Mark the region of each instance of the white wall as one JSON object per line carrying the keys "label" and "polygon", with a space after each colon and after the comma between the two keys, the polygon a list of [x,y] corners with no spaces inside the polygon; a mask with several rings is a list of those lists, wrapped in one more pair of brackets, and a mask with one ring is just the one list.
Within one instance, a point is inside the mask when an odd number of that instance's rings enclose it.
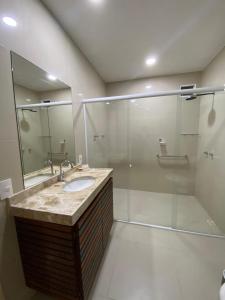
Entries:
{"label": "white wall", "polygon": [[12,178],[13,183],[13,187],[15,191],[22,189],[23,185],[22,177],[22,173],[20,161],[20,157],[18,140],[18,136],[16,118],[15,109],[12,80],[10,58],[9,53],[5,49],[0,46],[0,60],[1,64],[0,73],[0,133],[0,180],[7,178]]}
{"label": "white wall", "polygon": [[[13,181],[14,192],[22,189],[22,175],[20,165],[20,161],[14,105],[12,81],[11,80],[10,50],[12,50],[38,66],[44,70],[55,75],[62,81],[72,88],[73,112],[73,116],[75,127],[76,151],[77,155],[82,152],[85,156],[84,137],[84,129],[82,109],[80,102],[80,97],[76,94],[81,92],[87,97],[104,96],[105,92],[105,88],[104,83],[89,63],[68,37],[57,23],[39,1],[35,0],[1,0],[0,5],[0,20],[6,15],[14,16],[18,23],[18,27],[14,28],[8,27],[0,22],[0,44],[7,49],[0,48],[0,88],[1,92],[0,99],[0,152],[0,179],[11,177]],[[26,288],[23,277],[14,226],[13,219],[7,216],[7,211],[4,201],[0,207],[0,273],[1,283],[6,300],[25,299],[26,292],[30,291]]]}
{"label": "white wall", "polygon": [[[198,125],[199,101],[182,101],[175,96],[161,97],[137,100],[135,103],[131,101],[113,103],[107,105],[108,115],[108,133],[109,145],[108,149],[109,165],[115,168],[115,186],[122,188],[127,188],[152,191],[155,192],[193,194],[195,186],[195,166],[197,146],[197,141],[196,136],[184,136],[179,133],[197,133]],[[153,91],[179,89],[181,84],[186,84],[195,83],[199,85],[201,73],[191,73],[173,76],[169,76],[107,84],[107,96]],[[161,137],[165,139],[167,143],[167,155],[181,154],[179,155],[187,154],[189,157],[189,162],[183,160],[157,161],[156,154],[162,154],[158,139]],[[151,85],[152,89],[146,89],[146,85]],[[128,168],[131,162],[133,168]]]}
{"label": "white wall", "polygon": [[[209,214],[224,233],[225,231],[225,220],[224,216],[225,208],[225,186],[224,182],[225,178],[225,103],[225,93],[221,94],[217,93],[214,98],[214,103],[213,100],[213,96],[208,96],[202,97],[200,104],[200,111],[199,132],[200,134],[198,152],[197,174],[196,187],[196,195]],[[225,49],[223,49],[204,71],[202,77],[202,85],[207,86],[212,86],[223,85],[225,82]],[[208,158],[204,155],[203,151],[208,151],[214,154],[213,160]]]}
{"label": "white wall", "polygon": [[[23,187],[22,176],[20,165],[20,159],[18,142],[16,118],[15,115],[15,108],[13,94],[13,88],[11,74],[10,58],[8,53],[4,48],[0,47],[0,60],[1,64],[0,73],[0,120],[1,124],[0,129],[0,180],[11,177],[13,180],[13,186],[16,191]],[[0,280],[5,299],[24,299],[25,294],[29,291],[25,286],[25,285],[18,248],[14,223],[12,218],[8,216],[7,203],[4,201],[0,201]]]}
{"label": "white wall", "polygon": [[0,28],[0,44],[24,57],[44,70],[57,76],[62,81],[72,88],[72,93],[74,114],[74,118],[76,141],[76,154],[82,153],[85,154],[84,139],[83,115],[81,111],[80,98],[77,93],[81,92],[87,97],[103,96],[105,93],[104,83],[92,67],[81,53],[79,49],[75,47],[73,43],[57,23],[46,10],[39,1],[31,0],[2,0],[0,3],[0,18],[4,15],[12,15],[18,21],[18,28],[10,28],[1,23]]}

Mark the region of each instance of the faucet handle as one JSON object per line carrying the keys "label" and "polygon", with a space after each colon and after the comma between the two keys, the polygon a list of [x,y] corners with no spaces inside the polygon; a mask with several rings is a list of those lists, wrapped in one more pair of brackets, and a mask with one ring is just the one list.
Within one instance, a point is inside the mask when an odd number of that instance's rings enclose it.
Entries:
{"label": "faucet handle", "polygon": [[44,161],[44,165],[47,166],[52,164],[52,161],[49,159],[45,160]]}

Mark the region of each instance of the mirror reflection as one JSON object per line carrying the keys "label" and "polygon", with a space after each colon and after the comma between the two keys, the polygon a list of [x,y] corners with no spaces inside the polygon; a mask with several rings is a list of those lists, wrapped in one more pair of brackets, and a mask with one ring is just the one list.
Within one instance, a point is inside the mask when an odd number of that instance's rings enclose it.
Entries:
{"label": "mirror reflection", "polygon": [[22,168],[24,179],[24,184],[25,188],[31,186],[49,178],[58,172],[60,164],[70,166],[68,162],[75,163],[75,146],[73,129],[72,106],[67,104],[71,101],[71,88],[59,80],[54,75],[49,74],[17,54],[12,52],[12,64],[14,88],[15,102],[16,106],[20,145]]}

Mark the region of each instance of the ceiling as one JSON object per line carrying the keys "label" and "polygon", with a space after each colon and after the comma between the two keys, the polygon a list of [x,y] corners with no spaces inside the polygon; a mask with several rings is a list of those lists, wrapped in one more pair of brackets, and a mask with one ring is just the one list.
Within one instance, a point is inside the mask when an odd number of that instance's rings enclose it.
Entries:
{"label": "ceiling", "polygon": [[48,74],[48,73],[35,65],[24,58],[13,52],[12,53],[12,58],[13,76],[13,80],[15,84],[19,85],[36,92],[53,91],[53,90],[64,89],[68,88],[68,86],[64,83],[57,79],[56,81],[51,81],[47,78]]}
{"label": "ceiling", "polygon": [[[81,50],[106,82],[112,82],[139,78],[198,71],[202,71],[225,45],[225,0],[219,0],[104,0],[93,2],[93,0],[42,0],[42,1]],[[158,62],[153,66],[145,66],[145,59],[150,56],[158,56]]]}

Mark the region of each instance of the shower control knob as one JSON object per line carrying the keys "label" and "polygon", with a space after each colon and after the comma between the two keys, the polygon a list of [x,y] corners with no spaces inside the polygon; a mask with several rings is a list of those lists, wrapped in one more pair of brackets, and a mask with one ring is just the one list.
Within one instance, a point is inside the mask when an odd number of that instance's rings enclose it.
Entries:
{"label": "shower control knob", "polygon": [[205,155],[208,159],[209,153],[210,152],[204,151],[204,152]]}
{"label": "shower control knob", "polygon": [[213,153],[209,153],[210,158],[213,160],[214,158],[214,154]]}

